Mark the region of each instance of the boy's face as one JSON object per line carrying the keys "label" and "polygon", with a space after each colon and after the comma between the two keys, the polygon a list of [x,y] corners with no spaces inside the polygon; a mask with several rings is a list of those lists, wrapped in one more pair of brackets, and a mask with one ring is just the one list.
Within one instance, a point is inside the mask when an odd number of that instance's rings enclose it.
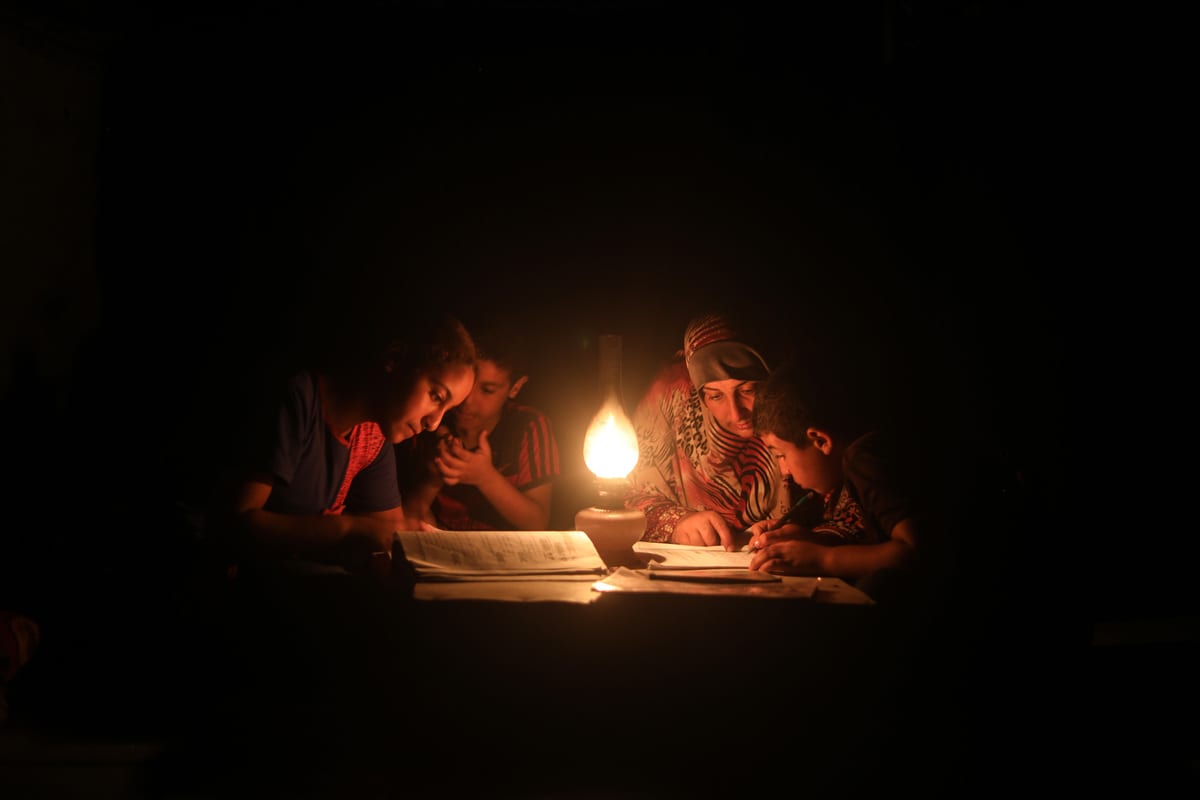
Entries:
{"label": "boy's face", "polygon": [[477,378],[470,393],[453,416],[455,435],[462,437],[477,435],[482,430],[492,431],[501,418],[504,405],[508,399],[515,398],[525,381],[524,375],[514,382],[509,370],[499,367],[494,361],[480,360],[477,364]]}
{"label": "boy's face", "polygon": [[408,395],[393,405],[383,432],[393,444],[398,443],[418,434],[424,430],[437,430],[446,411],[459,405],[471,391],[475,381],[475,371],[472,367],[460,364],[442,368],[419,376]]}
{"label": "boy's face", "polygon": [[702,400],[720,426],[731,433],[746,438],[753,436],[753,427],[751,417],[755,398],[761,382],[729,379],[727,380],[706,382],[700,390]]}
{"label": "boy's face", "polygon": [[[762,434],[763,441],[777,458],[783,475],[792,479],[799,486],[825,494],[841,484],[839,458],[825,450],[829,449],[810,442],[802,448],[771,433]],[[812,428],[809,433],[817,433]]]}

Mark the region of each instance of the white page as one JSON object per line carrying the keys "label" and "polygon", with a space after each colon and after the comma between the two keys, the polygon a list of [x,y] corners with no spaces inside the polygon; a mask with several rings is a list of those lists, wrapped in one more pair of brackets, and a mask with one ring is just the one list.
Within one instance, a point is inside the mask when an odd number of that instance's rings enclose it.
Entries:
{"label": "white page", "polygon": [[727,551],[720,545],[700,546],[638,541],[633,544],[633,551],[650,555],[653,559],[648,566],[652,569],[688,569],[734,567],[749,567],[752,554],[747,550]]}
{"label": "white page", "polygon": [[396,534],[407,559],[421,575],[454,576],[597,572],[607,572],[606,567],[588,536],[581,531],[401,531]]}

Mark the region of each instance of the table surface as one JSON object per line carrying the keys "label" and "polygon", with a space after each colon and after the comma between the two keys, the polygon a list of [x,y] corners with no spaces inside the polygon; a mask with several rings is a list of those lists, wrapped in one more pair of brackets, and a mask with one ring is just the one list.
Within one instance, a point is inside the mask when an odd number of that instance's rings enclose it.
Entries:
{"label": "table surface", "polygon": [[[886,609],[843,580],[825,578],[813,599],[595,592],[589,582],[530,581],[517,583],[421,584],[415,587],[412,623],[418,639],[429,643],[419,661],[408,663],[408,680],[416,688],[407,707],[420,714],[435,741],[430,752],[446,758],[464,746],[481,759],[481,770],[504,775],[505,787],[517,791],[629,793],[635,785],[649,796],[700,796],[724,786],[736,795],[760,777],[738,765],[752,740],[766,761],[782,756],[801,769],[835,762],[870,718],[882,683],[875,678],[891,651]],[[785,709],[791,716],[799,707],[810,723],[780,739],[773,731]],[[766,695],[780,690],[791,698],[766,701]]]}
{"label": "table surface", "polygon": [[[414,585],[412,593],[416,600],[482,600],[504,602],[559,602],[585,604],[604,602],[617,594],[593,590],[594,580],[539,580],[524,581],[497,581],[419,582]],[[873,599],[854,586],[839,578],[825,577],[819,579],[818,587],[812,598],[796,599],[763,598],[763,602],[791,602],[857,605],[873,605]],[[610,561],[610,566],[639,570],[647,568],[651,557],[644,553],[629,551],[617,562]],[[807,581],[812,579],[780,576],[784,582]]]}
{"label": "table surface", "polygon": [[[503,602],[558,602],[590,605],[609,601],[617,595],[597,591],[591,587],[594,581],[558,580],[519,581],[420,582],[413,587],[413,598],[424,601],[443,600],[481,600]],[[760,602],[809,603],[859,605],[873,605],[873,600],[859,589],[838,578],[821,578],[812,600],[764,599]],[[798,580],[784,576],[784,582]]]}
{"label": "table surface", "polygon": [[[824,579],[813,599],[596,592],[587,581],[416,583],[389,597],[361,591],[363,585],[315,575],[312,586],[297,587],[293,604],[279,602],[266,585],[247,596],[248,606],[231,608],[231,621],[245,627],[239,659],[256,666],[250,676],[239,671],[221,696],[237,698],[237,716],[188,727],[206,743],[225,743],[247,731],[251,754],[265,742],[286,755],[290,770],[302,769],[304,747],[346,754],[340,767],[389,787],[397,774],[415,793],[574,797],[700,797],[719,790],[739,795],[757,779],[743,767],[746,746],[753,745],[764,760],[787,759],[794,769],[830,768],[829,776],[842,779],[838,760],[862,749],[854,743],[869,726],[889,723],[875,709],[891,714],[890,691],[898,663],[908,659],[907,632],[893,624],[890,610],[840,579]],[[779,739],[777,721],[800,711],[808,722]]]}

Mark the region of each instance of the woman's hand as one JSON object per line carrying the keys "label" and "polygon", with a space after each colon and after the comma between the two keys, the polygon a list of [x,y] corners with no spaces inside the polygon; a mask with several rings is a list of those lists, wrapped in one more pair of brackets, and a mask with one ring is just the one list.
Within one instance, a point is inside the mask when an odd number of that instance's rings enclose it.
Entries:
{"label": "woman's hand", "polygon": [[697,546],[708,546],[720,544],[728,551],[735,550],[734,535],[725,519],[715,511],[704,510],[691,513],[679,520],[669,541],[673,543]]}
{"label": "woman's hand", "polygon": [[395,518],[387,518],[380,514],[372,515],[342,515],[351,526],[336,548],[338,564],[353,572],[377,573],[383,563],[390,564],[396,531],[404,524]]}
{"label": "woman's hand", "polygon": [[350,526],[343,541],[352,548],[372,552],[384,552],[391,553],[397,530],[405,529],[407,520],[402,509],[397,509],[395,513],[379,512],[359,515],[349,514],[342,515]]}

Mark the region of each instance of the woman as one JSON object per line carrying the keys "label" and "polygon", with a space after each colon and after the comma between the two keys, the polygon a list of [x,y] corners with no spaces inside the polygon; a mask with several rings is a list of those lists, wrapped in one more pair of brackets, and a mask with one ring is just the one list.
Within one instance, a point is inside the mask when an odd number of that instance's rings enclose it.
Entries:
{"label": "woman", "polygon": [[270,418],[257,434],[224,510],[238,557],[294,558],[349,567],[362,566],[372,554],[391,553],[394,531],[406,527],[392,445],[440,425],[445,412],[461,403],[474,387],[476,347],[464,326],[452,314],[409,314],[403,331],[362,345],[292,375]]}
{"label": "woman", "polygon": [[753,522],[781,515],[788,499],[776,461],[753,429],[751,417],[757,392],[770,373],[762,355],[739,336],[728,314],[704,314],[693,319],[685,329],[684,346],[675,360],[662,368],[636,407],[633,421],[639,443],[639,462],[630,477],[631,487],[625,499],[627,506],[645,512],[648,524],[642,540],[693,545],[722,545],[729,551],[744,543],[743,531]]}

